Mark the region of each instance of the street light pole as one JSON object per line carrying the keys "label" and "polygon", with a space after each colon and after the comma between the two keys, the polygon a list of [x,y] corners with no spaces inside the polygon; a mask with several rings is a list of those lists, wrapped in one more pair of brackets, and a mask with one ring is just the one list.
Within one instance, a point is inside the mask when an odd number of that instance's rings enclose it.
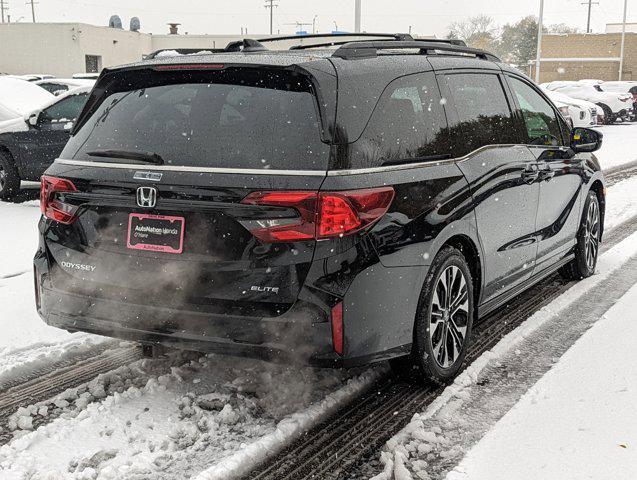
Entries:
{"label": "street light pole", "polygon": [[627,6],[628,0],[624,0],[623,20],[622,29],[621,43],[620,54],[619,77],[619,81],[622,81],[624,61],[625,41],[626,28],[627,10]]}
{"label": "street light pole", "polygon": [[538,23],[537,46],[536,61],[535,78],[535,82],[538,83],[540,82],[540,74],[541,52],[541,46],[543,26],[544,2],[544,0],[540,0],[540,9]]}
{"label": "street light pole", "polygon": [[355,0],[355,32],[360,34],[361,30],[361,0]]}

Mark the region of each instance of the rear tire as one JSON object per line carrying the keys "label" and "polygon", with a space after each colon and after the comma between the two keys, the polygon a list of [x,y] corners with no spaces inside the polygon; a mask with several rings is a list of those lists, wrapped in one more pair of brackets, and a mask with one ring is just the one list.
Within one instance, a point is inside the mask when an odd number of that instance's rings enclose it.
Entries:
{"label": "rear tire", "polygon": [[474,315],[473,286],[470,270],[464,257],[460,251],[452,247],[445,247],[436,256],[429,270],[420,295],[415,322],[412,352],[410,356],[392,360],[390,364],[394,372],[400,377],[413,381],[443,384],[455,377],[462,365],[468,349]]}
{"label": "rear tire", "polygon": [[591,276],[595,271],[601,238],[601,212],[598,198],[595,192],[589,191],[585,202],[581,220],[577,236],[577,243],[575,249],[575,258],[561,270],[562,276],[570,280],[580,280]]}
{"label": "rear tire", "polygon": [[609,125],[614,123],[616,119],[616,118],[609,106],[602,104],[598,105],[601,107],[604,113],[604,124]]}
{"label": "rear tire", "polygon": [[17,170],[14,164],[13,159],[9,153],[0,151],[0,199],[9,199],[20,191],[20,178]]}

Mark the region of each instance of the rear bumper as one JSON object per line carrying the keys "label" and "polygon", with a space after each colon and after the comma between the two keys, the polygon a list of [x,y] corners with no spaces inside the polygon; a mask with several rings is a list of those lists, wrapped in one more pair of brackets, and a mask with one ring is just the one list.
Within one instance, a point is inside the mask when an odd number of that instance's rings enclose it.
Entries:
{"label": "rear bumper", "polygon": [[76,295],[41,287],[38,313],[47,324],[73,332],[80,331],[116,338],[203,352],[264,359],[270,361],[326,367],[338,367],[349,366],[332,350],[330,322],[317,321],[321,314],[316,307],[301,302],[280,317],[270,318],[224,316],[178,309],[133,304]]}

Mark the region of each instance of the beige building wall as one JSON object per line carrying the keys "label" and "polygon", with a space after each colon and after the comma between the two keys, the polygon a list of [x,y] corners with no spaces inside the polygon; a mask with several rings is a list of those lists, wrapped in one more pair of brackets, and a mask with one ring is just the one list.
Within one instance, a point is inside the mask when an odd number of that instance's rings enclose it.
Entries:
{"label": "beige building wall", "polygon": [[[607,81],[618,80],[619,72],[619,61],[621,45],[621,34],[586,34],[546,35],[542,36],[542,58],[540,70],[540,82],[546,82],[564,80],[599,79]],[[623,75],[622,80],[637,80],[637,33],[626,33]],[[531,76],[535,79],[535,65],[531,69]]]}
{"label": "beige building wall", "polygon": [[[241,35],[158,35],[79,23],[15,23],[11,24],[0,24],[0,73],[15,74],[49,74],[59,77],[68,77],[76,73],[86,72],[86,55],[99,57],[99,69],[140,61],[144,55],[163,49],[194,48],[225,48],[228,43],[242,39]],[[303,44],[303,38],[291,40],[266,43],[267,47],[273,49],[286,49],[295,44]],[[270,35],[250,34],[249,38],[259,39],[268,38]]]}
{"label": "beige building wall", "polygon": [[151,51],[151,38],[148,34],[77,23],[22,23],[8,24],[0,24],[0,72],[10,74],[22,74],[35,73],[50,74],[60,77],[68,77],[75,73],[86,72],[86,55],[96,55],[101,57],[101,67],[108,67],[140,60],[143,54]]}

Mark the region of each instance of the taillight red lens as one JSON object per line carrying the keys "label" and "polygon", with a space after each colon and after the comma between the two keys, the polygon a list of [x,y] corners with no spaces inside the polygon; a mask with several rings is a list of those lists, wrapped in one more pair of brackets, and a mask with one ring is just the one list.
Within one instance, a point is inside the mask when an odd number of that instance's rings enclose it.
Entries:
{"label": "taillight red lens", "polygon": [[64,201],[58,197],[62,194],[77,191],[75,185],[69,180],[48,176],[42,176],[41,181],[40,201],[42,214],[47,218],[65,224],[71,224],[76,220],[77,207],[63,202]]}
{"label": "taillight red lens", "polygon": [[339,301],[332,309],[331,314],[332,334],[333,346],[334,350],[337,354],[342,355],[343,353],[343,303]]}
{"label": "taillight red lens", "polygon": [[361,225],[361,220],[348,200],[344,197],[332,194],[325,194],[320,196],[320,207],[317,237],[322,238],[326,238],[343,235],[347,233],[352,233],[358,229]]}
{"label": "taillight red lens", "polygon": [[286,207],[294,208],[301,215],[296,219],[269,219],[253,221],[250,230],[256,237],[265,242],[285,242],[315,239],[324,239],[350,235],[369,226],[381,218],[387,211],[394,197],[393,187],[382,187],[370,189],[330,192],[284,191],[255,192],[247,196],[241,203],[247,204]]}

